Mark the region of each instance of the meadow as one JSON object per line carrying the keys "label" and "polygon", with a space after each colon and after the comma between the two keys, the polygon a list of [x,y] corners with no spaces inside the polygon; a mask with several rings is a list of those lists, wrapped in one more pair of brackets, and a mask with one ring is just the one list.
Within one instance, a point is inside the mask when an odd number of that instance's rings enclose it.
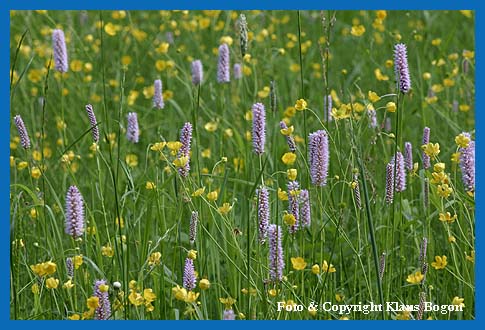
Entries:
{"label": "meadow", "polygon": [[[298,320],[385,319],[389,320],[444,319],[474,319],[475,311],[475,118],[475,50],[474,11],[49,11],[11,11],[10,52],[10,319],[83,319]],[[368,313],[357,307],[342,314],[339,306],[394,303],[408,307]],[[427,304],[458,306],[463,311],[426,310]]]}

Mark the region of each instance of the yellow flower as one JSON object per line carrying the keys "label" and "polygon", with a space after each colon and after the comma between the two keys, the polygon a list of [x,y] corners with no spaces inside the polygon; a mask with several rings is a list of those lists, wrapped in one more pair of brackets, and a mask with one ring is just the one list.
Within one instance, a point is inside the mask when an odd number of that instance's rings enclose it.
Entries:
{"label": "yellow flower", "polygon": [[470,253],[470,255],[466,255],[466,260],[470,262],[474,263],[475,259],[475,250],[472,250]]}
{"label": "yellow flower", "polygon": [[178,168],[184,167],[188,162],[189,161],[189,157],[185,156],[181,156],[173,161],[173,165]]}
{"label": "yellow flower", "polygon": [[51,277],[46,280],[46,287],[49,289],[56,289],[58,287],[59,283],[59,279],[58,279]]}
{"label": "yellow flower", "polygon": [[431,79],[431,74],[428,72],[424,72],[422,76],[424,80],[428,80]]}
{"label": "yellow flower", "polygon": [[232,210],[232,206],[229,203],[225,202],[222,206],[218,208],[218,210],[222,215],[226,215]]}
{"label": "yellow flower", "polygon": [[417,284],[422,283],[420,282],[424,279],[424,275],[420,272],[422,271],[416,271],[415,273],[408,275],[407,279],[405,280],[409,283],[413,284]]}
{"label": "yellow flower", "polygon": [[447,263],[447,257],[445,256],[435,256],[435,262],[432,262],[431,265],[433,267],[437,270],[443,269],[446,267]]}
{"label": "yellow flower", "polygon": [[451,156],[451,161],[454,163],[459,163],[459,161],[460,153],[458,152],[454,153]]}
{"label": "yellow flower", "polygon": [[449,179],[447,175],[443,172],[433,172],[432,174],[432,178],[430,182],[433,184],[447,184],[449,183]]}
{"label": "yellow flower", "polygon": [[294,215],[290,213],[286,213],[283,217],[283,222],[289,226],[291,226],[295,225],[296,221],[296,219]]}
{"label": "yellow flower", "polygon": [[287,172],[288,180],[292,181],[296,180],[297,176],[297,169],[291,168],[293,169],[288,169]]}
{"label": "yellow flower", "polygon": [[31,288],[32,293],[35,295],[39,294],[40,291],[39,286],[37,283],[34,283]]}
{"label": "yellow flower", "polygon": [[194,303],[198,298],[200,294],[201,293],[196,293],[192,291],[189,291],[184,301],[187,303]]}
{"label": "yellow flower", "polygon": [[42,174],[40,169],[37,167],[32,167],[31,170],[31,176],[35,179],[39,179],[41,175]]}
{"label": "yellow flower", "polygon": [[78,314],[74,314],[70,316],[68,316],[69,321],[70,320],[80,320],[80,315]]}
{"label": "yellow flower", "polygon": [[166,54],[168,51],[170,44],[166,42],[162,42],[156,49],[157,52],[161,54]]}
{"label": "yellow flower", "polygon": [[349,105],[345,104],[341,104],[339,108],[332,108],[331,115],[337,120],[343,119],[350,118],[351,112],[352,112],[352,108]]}
{"label": "yellow flower", "polygon": [[453,236],[449,236],[448,238],[448,242],[451,243],[455,243],[456,242],[456,238]]}
{"label": "yellow flower", "polygon": [[144,303],[144,299],[141,294],[137,292],[138,291],[132,289],[128,297],[129,300],[131,304],[135,306],[139,306],[143,304]]}
{"label": "yellow flower", "polygon": [[378,94],[372,91],[368,91],[368,98],[370,102],[374,103],[380,100],[380,96],[376,95]]}
{"label": "yellow flower", "polygon": [[143,292],[143,297],[146,303],[150,303],[156,300],[156,295],[154,294],[152,289],[148,288],[145,288]]}
{"label": "yellow flower", "polygon": [[182,147],[182,143],[179,141],[170,141],[166,143],[166,146],[171,150],[172,154],[176,154],[178,150]]}
{"label": "yellow flower", "polygon": [[294,126],[291,126],[285,129],[280,129],[281,134],[286,135],[284,136],[288,136],[292,134],[294,130]]}
{"label": "yellow flower", "polygon": [[101,292],[108,292],[109,288],[110,287],[106,284],[103,284],[99,286],[100,293]]}
{"label": "yellow flower", "polygon": [[50,261],[46,262],[33,265],[30,266],[31,270],[39,276],[51,275],[55,273],[57,268],[56,264]]}
{"label": "yellow flower", "polygon": [[155,151],[162,151],[164,147],[165,147],[167,143],[165,142],[158,142],[154,144],[150,147],[150,150]]}
{"label": "yellow flower", "polygon": [[465,104],[460,104],[459,106],[459,110],[463,112],[468,112],[470,110],[470,106]]}
{"label": "yellow flower", "polygon": [[199,282],[199,286],[201,290],[205,290],[209,289],[211,284],[209,280],[207,279],[201,279]]}
{"label": "yellow flower", "polygon": [[446,165],[443,163],[442,162],[434,164],[434,168],[433,166],[434,171],[440,173],[438,172],[443,172],[445,169]]}
{"label": "yellow flower", "polygon": [[446,87],[451,87],[455,85],[455,81],[449,78],[447,78],[443,80],[443,85]]}
{"label": "yellow flower", "polygon": [[453,189],[446,184],[441,184],[443,185],[438,185],[437,190],[438,195],[443,198],[448,198],[451,194],[453,191]]}
{"label": "yellow flower", "polygon": [[148,265],[151,266],[159,265],[160,264],[161,254],[160,252],[154,252],[152,253],[151,253],[148,259]]}
{"label": "yellow flower", "polygon": [[283,201],[287,201],[288,200],[288,196],[287,192],[283,190],[280,188],[278,188],[278,198]]}
{"label": "yellow flower", "polygon": [[78,269],[83,263],[83,255],[77,255],[73,257],[73,262],[75,269]]}
{"label": "yellow flower", "polygon": [[211,122],[206,123],[204,127],[206,131],[211,132],[213,132],[217,130],[218,126],[217,122],[215,122],[211,121]]}
{"label": "yellow flower", "polygon": [[201,187],[203,188],[199,188],[193,192],[191,196],[194,197],[198,197],[202,195],[205,191],[205,187]]}
{"label": "yellow flower", "polygon": [[268,96],[270,92],[270,88],[267,86],[266,85],[263,89],[263,90],[258,91],[257,95],[258,95],[259,98],[264,98],[268,97]]}
{"label": "yellow flower", "polygon": [[288,152],[284,154],[281,159],[284,164],[287,165],[293,165],[296,160],[296,154],[295,154],[291,152]]}
{"label": "yellow flower", "polygon": [[226,297],[228,298],[219,298],[219,300],[221,303],[225,305],[226,309],[230,309],[232,306],[236,301],[235,299],[231,297]]}
{"label": "yellow flower", "polygon": [[70,278],[68,281],[63,284],[63,288],[66,289],[72,289],[70,288],[74,287],[74,285],[71,280]]}
{"label": "yellow flower", "polygon": [[210,201],[214,201],[218,199],[218,192],[219,191],[215,190],[210,192],[207,194],[207,199]]}
{"label": "yellow flower", "polygon": [[156,186],[153,182],[149,181],[147,181],[145,187],[148,190],[152,190],[156,188]]}
{"label": "yellow flower", "polygon": [[87,299],[86,304],[88,308],[88,309],[93,310],[99,307],[99,297],[93,296],[91,296],[91,297]]}
{"label": "yellow flower", "polygon": [[455,137],[455,141],[457,145],[458,146],[462,148],[467,148],[469,144],[471,139],[466,135],[462,133]]}
{"label": "yellow flower", "polygon": [[396,104],[393,102],[388,102],[386,105],[386,109],[387,111],[392,113],[396,112],[397,106],[396,108]]}
{"label": "yellow flower", "polygon": [[305,269],[305,268],[307,264],[302,257],[295,257],[297,258],[292,257],[291,260],[292,265],[293,269],[297,270],[301,270]]}
{"label": "yellow flower", "polygon": [[229,36],[222,36],[220,39],[220,44],[225,43],[229,46],[231,46],[233,43],[233,39]]}
{"label": "yellow flower", "polygon": [[336,293],[335,296],[336,301],[338,302],[342,302],[344,299],[344,295],[340,293]]}
{"label": "yellow flower", "polygon": [[389,77],[388,76],[383,74],[379,68],[376,68],[374,71],[375,76],[378,81],[388,81],[389,79]]}
{"label": "yellow flower", "polygon": [[126,162],[128,166],[132,167],[136,167],[138,164],[138,156],[134,154],[128,154],[125,159]]}
{"label": "yellow flower", "polygon": [[295,104],[294,108],[299,111],[303,111],[303,110],[307,109],[307,102],[303,99],[298,99]]}
{"label": "yellow flower", "polygon": [[197,257],[197,251],[192,249],[188,251],[188,253],[187,257],[190,259],[195,260]]}
{"label": "yellow flower", "polygon": [[363,25],[359,25],[355,26],[354,24],[351,29],[351,35],[359,37],[363,35],[364,34],[366,30],[364,26]]}
{"label": "yellow flower", "polygon": [[461,298],[457,296],[455,296],[452,301],[452,304],[455,305],[461,306],[462,308],[466,306],[465,305],[463,302],[464,302],[464,298]]}
{"label": "yellow flower", "polygon": [[113,257],[114,255],[114,250],[111,246],[110,244],[107,245],[102,247],[101,250],[103,256],[109,257]]}
{"label": "yellow flower", "polygon": [[455,213],[452,217],[450,212],[445,212],[447,213],[439,213],[439,220],[443,222],[452,223],[457,219],[457,215]]}
{"label": "yellow flower", "polygon": [[425,154],[434,159],[440,152],[440,147],[439,143],[434,143],[436,144],[430,143],[429,143],[425,145],[422,145],[422,148],[425,153]]}
{"label": "yellow flower", "polygon": [[411,311],[407,310],[404,310],[402,311],[396,315],[396,320],[410,320],[411,318]]}
{"label": "yellow flower", "polygon": [[331,263],[330,266],[326,260],[324,260],[322,264],[322,272],[325,272],[332,273],[336,272],[336,268]]}
{"label": "yellow flower", "polygon": [[320,266],[318,264],[314,264],[311,269],[313,274],[317,274],[316,275],[320,273]]}

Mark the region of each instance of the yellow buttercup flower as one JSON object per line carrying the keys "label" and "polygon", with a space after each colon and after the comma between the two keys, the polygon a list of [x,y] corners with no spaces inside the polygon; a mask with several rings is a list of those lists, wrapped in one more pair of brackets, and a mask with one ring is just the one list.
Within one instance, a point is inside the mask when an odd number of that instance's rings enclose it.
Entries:
{"label": "yellow buttercup flower", "polygon": [[429,143],[425,145],[422,145],[422,148],[425,153],[425,154],[434,159],[440,152],[440,147],[439,143]]}
{"label": "yellow buttercup flower", "polygon": [[268,97],[268,96],[270,92],[270,88],[267,86],[266,85],[263,89],[263,90],[258,91],[257,95],[258,95],[259,98],[264,98]]}
{"label": "yellow buttercup flower", "polygon": [[154,144],[150,147],[150,150],[155,151],[162,151],[164,147],[165,147],[167,143],[163,141],[164,142],[158,142]]}
{"label": "yellow buttercup flower", "polygon": [[59,279],[58,279],[51,277],[46,280],[46,287],[49,289],[56,289],[58,287],[59,283]]}
{"label": "yellow buttercup flower", "polygon": [[387,111],[392,113],[396,112],[397,107],[395,103],[393,102],[388,102],[386,105],[386,109]]}
{"label": "yellow buttercup flower", "polygon": [[336,108],[332,108],[331,113],[332,117],[337,120],[349,118],[352,112],[352,107],[346,104],[341,104],[338,109]]}
{"label": "yellow buttercup flower", "polygon": [[207,194],[207,198],[209,201],[213,201],[217,200],[218,196],[218,192],[219,191],[216,190],[212,191]]}
{"label": "yellow buttercup flower", "polygon": [[313,274],[317,275],[318,274],[320,273],[320,266],[318,264],[314,264],[311,269]]}
{"label": "yellow buttercup flower", "polygon": [[331,263],[330,266],[326,260],[324,260],[322,264],[322,272],[326,273],[324,272],[332,273],[336,272],[336,268]]}
{"label": "yellow buttercup flower", "polygon": [[196,293],[192,291],[189,291],[184,301],[187,303],[195,303],[198,298],[200,294],[201,293]]}
{"label": "yellow buttercup flower", "polygon": [[286,201],[288,200],[288,196],[287,191],[283,190],[280,188],[278,188],[278,193],[277,191],[278,197],[281,201]]}
{"label": "yellow buttercup flower", "polygon": [[438,172],[443,172],[445,170],[446,166],[445,164],[440,162],[441,163],[438,163],[434,164],[434,168],[433,166],[434,171],[440,173]]}
{"label": "yellow buttercup flower", "polygon": [[286,213],[283,217],[283,222],[289,226],[291,226],[295,225],[296,221],[296,219],[294,215],[290,213]]}
{"label": "yellow buttercup flower", "polygon": [[284,136],[288,136],[291,135],[294,131],[294,126],[290,126],[285,129],[280,129],[281,134],[286,135]]}
{"label": "yellow buttercup flower", "polygon": [[452,304],[455,305],[461,306],[462,308],[466,306],[465,305],[463,302],[464,302],[464,298],[461,298],[457,296],[455,296],[452,301]]}
{"label": "yellow buttercup flower", "polygon": [[457,215],[455,213],[452,217],[450,212],[445,212],[447,213],[439,213],[439,220],[443,222],[452,223],[457,219]]}
{"label": "yellow buttercup flower", "polygon": [[147,180],[145,187],[148,190],[152,190],[156,188],[156,186],[154,182],[148,181]]}
{"label": "yellow buttercup flower", "polygon": [[433,172],[432,174],[432,178],[430,182],[433,184],[449,184],[449,179],[447,175],[443,172]]}
{"label": "yellow buttercup flower", "polygon": [[63,288],[68,290],[72,288],[73,286],[74,288],[74,285],[71,280],[70,278],[68,281],[67,281],[63,284]]}
{"label": "yellow buttercup flower", "polygon": [[297,176],[297,169],[291,168],[293,169],[288,169],[287,172],[288,180],[292,181],[296,180]]}
{"label": "yellow buttercup flower", "polygon": [[32,293],[35,295],[39,294],[40,290],[39,285],[36,283],[34,283],[31,288]]}
{"label": "yellow buttercup flower", "polygon": [[173,161],[173,165],[178,168],[184,167],[188,162],[190,157],[184,156],[178,158]]}
{"label": "yellow buttercup flower", "polygon": [[135,290],[132,289],[128,297],[129,300],[131,304],[135,306],[139,306],[143,304],[144,303],[144,299],[142,295]]}
{"label": "yellow buttercup flower", "polygon": [[299,111],[303,111],[303,110],[307,109],[307,102],[303,99],[298,99],[295,104],[294,108]]}
{"label": "yellow buttercup flower", "polygon": [[358,37],[362,36],[365,32],[366,30],[364,26],[365,25],[353,25],[351,29],[351,35]]}
{"label": "yellow buttercup flower", "polygon": [[103,256],[109,257],[113,257],[114,255],[114,249],[110,246],[112,245],[108,244],[107,245],[102,247],[101,250]]}
{"label": "yellow buttercup flower", "polygon": [[206,123],[204,127],[206,131],[211,132],[213,132],[217,130],[218,126],[217,122],[215,122],[211,121],[211,122]]}
{"label": "yellow buttercup flower", "polygon": [[151,253],[148,259],[148,265],[151,266],[155,266],[160,264],[161,260],[161,253],[159,252],[155,252]]}
{"label": "yellow buttercup flower", "polygon": [[467,148],[471,140],[468,136],[462,133],[455,137],[455,141],[457,145],[458,146],[462,148]]}
{"label": "yellow buttercup flower", "polygon": [[68,316],[69,321],[70,320],[80,320],[80,315],[78,314],[74,314],[70,316]]}
{"label": "yellow buttercup flower", "polygon": [[376,95],[378,94],[372,91],[368,91],[368,98],[370,102],[374,103],[380,100],[380,96]]}
{"label": "yellow buttercup flower", "polygon": [[226,215],[232,210],[232,206],[229,203],[225,202],[222,206],[218,208],[218,210],[222,215]]}
{"label": "yellow buttercup flower", "polygon": [[197,251],[192,249],[188,251],[187,257],[190,259],[195,260],[197,257]]}
{"label": "yellow buttercup flower", "polygon": [[415,284],[420,284],[424,278],[424,275],[420,272],[422,271],[416,271],[416,272],[409,275],[408,276],[406,280],[408,283]]}
{"label": "yellow buttercup flower", "polygon": [[445,256],[435,256],[435,261],[431,263],[431,266],[435,268],[437,270],[443,269],[446,267],[447,263],[447,257]]}
{"label": "yellow buttercup flower", "polygon": [[93,310],[99,307],[99,297],[93,296],[91,296],[91,297],[87,299],[86,304],[88,308],[88,309]]}
{"label": "yellow buttercup flower", "polygon": [[156,300],[156,296],[151,288],[145,288],[143,292],[143,297],[146,303],[150,303]]}
{"label": "yellow buttercup flower", "polygon": [[203,195],[205,191],[205,187],[201,187],[203,188],[199,188],[193,192],[191,196],[194,197],[198,197],[202,195],[202,193]]}
{"label": "yellow buttercup flower", "polygon": [[389,76],[385,75],[381,72],[380,68],[376,68],[374,71],[375,76],[378,81],[387,81],[389,80]]}
{"label": "yellow buttercup flower", "polygon": [[440,197],[444,198],[448,198],[451,194],[453,191],[453,189],[447,184],[437,185],[437,192]]}
{"label": "yellow buttercup flower", "polygon": [[81,254],[82,255],[77,255],[73,257],[73,262],[75,269],[78,269],[83,263],[83,255]]}
{"label": "yellow buttercup flower", "polygon": [[166,143],[166,146],[171,150],[172,154],[176,154],[178,150],[182,147],[182,143],[179,141],[170,141]]}
{"label": "yellow buttercup flower", "polygon": [[281,159],[284,164],[287,165],[293,165],[296,160],[297,155],[291,152],[288,152],[284,154]]}
{"label": "yellow buttercup flower", "polygon": [[199,286],[201,290],[205,290],[209,289],[211,284],[209,280],[207,279],[201,279],[199,282]]}
{"label": "yellow buttercup flower", "polygon": [[307,264],[302,257],[295,257],[297,258],[292,257],[291,260],[292,265],[293,269],[297,270],[301,270],[305,269]]}
{"label": "yellow buttercup flower", "polygon": [[225,305],[226,309],[230,309],[232,306],[236,301],[235,299],[231,297],[226,297],[228,298],[219,298],[219,300],[221,303]]}

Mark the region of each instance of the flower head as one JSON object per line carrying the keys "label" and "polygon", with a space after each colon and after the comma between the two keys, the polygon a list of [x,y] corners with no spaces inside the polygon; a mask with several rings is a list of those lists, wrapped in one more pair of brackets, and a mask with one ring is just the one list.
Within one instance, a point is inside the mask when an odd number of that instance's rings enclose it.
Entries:
{"label": "flower head", "polygon": [[394,168],[392,164],[388,163],[386,167],[386,203],[390,205],[393,201],[394,193]]}
{"label": "flower head", "polygon": [[164,104],[162,88],[162,81],[159,79],[158,79],[154,81],[154,88],[153,103],[153,107],[157,109],[162,109],[164,108]]}
{"label": "flower head", "polygon": [[299,197],[299,201],[301,205],[300,210],[300,221],[302,226],[304,227],[308,227],[311,225],[311,221],[310,204],[309,191],[303,188],[300,192]]}
{"label": "flower head", "polygon": [[259,234],[259,239],[260,243],[264,243],[267,237],[267,233],[269,222],[270,216],[269,197],[269,193],[267,188],[263,187],[260,189],[258,189],[256,193],[258,198],[258,212]]}
{"label": "flower head", "polygon": [[242,78],[242,65],[238,63],[235,63],[233,67],[233,71],[234,79],[238,80]]}
{"label": "flower head", "polygon": [[93,296],[99,298],[98,302],[99,302],[94,314],[94,318],[97,320],[106,320],[110,317],[111,309],[109,300],[108,287],[105,280],[96,280],[94,286],[94,292]]}
{"label": "flower head", "polygon": [[399,90],[404,94],[408,93],[411,88],[411,82],[408,65],[406,45],[401,43],[395,45],[394,50],[394,59],[396,79],[398,83]]}
{"label": "flower head", "polygon": [[287,125],[284,121],[280,121],[280,128],[281,128],[280,132],[285,136],[290,152],[293,152],[293,154],[296,150],[296,145],[293,136],[291,135],[294,129],[294,127],[293,126],[289,127]]}
{"label": "flower head", "polygon": [[183,276],[183,287],[188,290],[190,291],[196,288],[196,278],[193,260],[189,258],[186,258]]}
{"label": "flower head", "polygon": [[25,125],[20,115],[16,115],[14,118],[14,121],[18,131],[20,137],[20,141],[23,148],[26,149],[30,148],[30,139]]}
{"label": "flower head", "polygon": [[284,262],[284,258],[282,246],[282,234],[281,227],[272,223],[268,228],[269,248],[269,279],[274,282],[282,280],[283,276]]}
{"label": "flower head", "polygon": [[266,135],[265,128],[265,106],[261,103],[255,103],[252,107],[252,114],[253,118],[252,125],[252,136],[253,150],[256,154],[261,155],[264,153],[265,147],[265,139]]}
{"label": "flower head", "polygon": [[416,272],[409,275],[408,276],[406,280],[408,283],[413,284],[419,284],[423,281],[424,277],[424,275],[420,272],[422,271],[416,271]]}
{"label": "flower head", "polygon": [[99,141],[99,129],[97,125],[97,121],[94,112],[93,107],[91,104],[87,104],[85,107],[91,126],[93,141],[96,143],[100,142]]}
{"label": "flower head", "polygon": [[186,122],[181,130],[180,137],[181,146],[178,152],[178,158],[187,157],[187,162],[178,168],[179,174],[183,177],[187,177],[189,173],[190,169],[190,154],[192,134],[192,125],[190,122]]}
{"label": "flower head", "polygon": [[70,186],[67,192],[66,199],[66,209],[65,214],[66,218],[65,223],[65,233],[75,238],[82,236],[84,229],[84,216],[83,199],[81,194],[76,186]]}
{"label": "flower head", "polygon": [[135,112],[129,112],[127,116],[127,130],[126,134],[128,141],[132,142],[133,143],[138,143],[139,141],[139,129],[137,117],[137,113]]}
{"label": "flower head", "polygon": [[199,216],[197,211],[193,211],[191,215],[189,231],[189,241],[192,246],[195,242],[197,233],[197,228],[198,220]]}
{"label": "flower head", "polygon": [[191,64],[192,83],[197,86],[201,84],[203,79],[203,68],[201,60],[194,60]]}
{"label": "flower head", "polygon": [[226,83],[230,82],[230,68],[229,70],[230,62],[230,57],[229,48],[227,44],[223,43],[219,48],[218,66],[217,69],[217,81],[220,83]]}
{"label": "flower head", "polygon": [[[460,154],[459,158],[462,175],[462,180],[465,187],[465,191],[469,192],[473,192],[475,188],[475,141],[470,140],[467,147],[461,147],[459,150]],[[468,138],[470,138],[468,132],[463,134],[468,134]]]}
{"label": "flower head", "polygon": [[293,269],[297,270],[301,270],[305,269],[307,264],[302,257],[292,257],[291,260],[292,265]]}
{"label": "flower head", "polygon": [[241,50],[241,56],[244,57],[247,51],[248,43],[248,38],[247,23],[246,18],[244,14],[240,14],[239,25],[240,46]]}
{"label": "flower head", "polygon": [[325,186],[327,178],[328,173],[329,161],[329,154],[328,135],[325,130],[320,130],[309,134],[309,153],[310,171],[312,184],[319,186]]}
{"label": "flower head", "polygon": [[68,71],[68,58],[65,39],[64,32],[59,29],[54,29],[52,33],[53,53],[55,68],[58,72],[64,73]]}
{"label": "flower head", "polygon": [[406,188],[406,174],[405,169],[404,158],[401,152],[398,151],[394,157],[392,158],[391,163],[393,167],[393,172],[395,168],[395,172],[394,174],[395,182],[395,188],[396,192],[401,192],[405,190]]}
{"label": "flower head", "polygon": [[307,109],[307,102],[303,99],[298,99],[295,104],[294,108],[299,111],[303,111],[303,110]]}
{"label": "flower head", "polygon": [[431,266],[435,268],[437,270],[443,269],[446,267],[447,263],[447,257],[445,256],[435,256],[435,261],[431,263]]}

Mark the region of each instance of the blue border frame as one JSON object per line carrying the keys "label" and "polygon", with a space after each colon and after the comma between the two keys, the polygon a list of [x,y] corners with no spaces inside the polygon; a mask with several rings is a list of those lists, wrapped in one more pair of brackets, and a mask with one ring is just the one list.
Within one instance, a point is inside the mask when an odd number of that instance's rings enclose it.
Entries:
{"label": "blue border frame", "polygon": [[[404,9],[446,9],[450,10],[471,9],[476,10],[476,95],[481,96],[484,88],[482,75],[485,71],[481,61],[483,57],[482,52],[485,48],[485,26],[485,10],[480,0],[410,0],[406,1],[392,0],[369,0],[365,1],[345,0],[336,2],[308,0],[291,1],[287,0],[246,0],[232,3],[226,0],[207,0],[203,1],[181,0],[171,2],[160,0],[139,0],[135,1],[121,0],[87,0],[78,2],[34,0],[2,0],[0,4],[0,25],[2,30],[0,48],[1,69],[3,79],[0,80],[2,97],[2,108],[0,124],[0,170],[7,174],[10,169],[8,160],[10,152],[9,145],[10,108],[8,94],[9,84],[7,79],[10,67],[9,58],[10,21],[9,10],[14,9],[132,9],[290,9],[370,9],[385,9],[389,10]],[[9,185],[4,183],[0,185],[0,209],[2,213],[0,224],[0,232],[3,237],[0,259],[4,271],[0,272],[0,282],[3,288],[3,297],[0,307],[0,320],[7,328],[20,327],[47,327],[66,326],[58,321],[36,321],[26,322],[10,320],[9,292],[10,276],[6,270],[10,269],[9,258],[10,241],[9,236]],[[466,327],[479,327],[483,320],[483,300],[480,295],[483,291],[481,279],[481,268],[483,264],[481,256],[482,248],[481,240],[476,241],[476,321],[463,321]],[[476,133],[477,149],[476,166],[478,170],[484,163],[482,153],[482,131],[480,126],[485,122],[484,101],[479,97],[475,100],[476,114]],[[171,326],[184,327],[202,326],[227,328],[227,324],[210,321],[202,323],[186,323],[189,321],[166,321],[162,324],[154,324],[161,321],[146,321],[146,327]],[[134,321],[113,321],[107,324],[89,323],[89,327],[111,327],[132,329]],[[426,327],[455,328],[458,321],[435,321],[430,323],[426,323]],[[476,201],[478,205],[483,200],[481,189],[483,173],[477,170],[476,185]],[[484,233],[481,221],[482,209],[476,208],[476,237],[482,237]],[[327,323],[321,325],[342,328],[361,326],[354,323],[366,321],[350,321],[331,325]],[[278,327],[293,328],[306,321],[278,322]],[[374,327],[388,327],[390,324],[377,321],[368,321],[364,324]],[[82,322],[70,322],[68,328],[85,328],[88,323]],[[251,325],[261,327],[275,326],[267,321],[253,321]],[[413,326],[408,323],[396,322],[391,326],[401,328]],[[233,327],[245,326],[239,322],[231,325]],[[315,327],[316,323],[305,323],[305,326]]]}

